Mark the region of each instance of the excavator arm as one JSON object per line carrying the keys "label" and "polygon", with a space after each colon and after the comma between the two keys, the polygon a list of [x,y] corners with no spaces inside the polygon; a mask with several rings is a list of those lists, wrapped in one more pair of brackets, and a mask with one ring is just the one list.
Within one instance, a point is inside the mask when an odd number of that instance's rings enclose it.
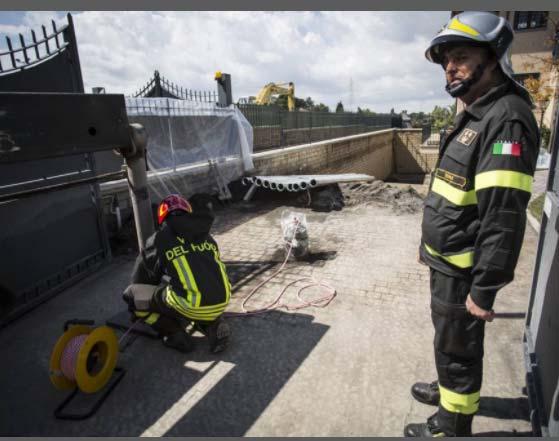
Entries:
{"label": "excavator arm", "polygon": [[[281,95],[287,95],[288,109],[289,111],[293,111],[295,109],[294,88],[294,84],[291,82],[287,84],[285,83],[269,83],[264,86],[258,93],[255,99],[255,104],[270,104],[272,96]],[[289,87],[284,87],[286,85]]]}

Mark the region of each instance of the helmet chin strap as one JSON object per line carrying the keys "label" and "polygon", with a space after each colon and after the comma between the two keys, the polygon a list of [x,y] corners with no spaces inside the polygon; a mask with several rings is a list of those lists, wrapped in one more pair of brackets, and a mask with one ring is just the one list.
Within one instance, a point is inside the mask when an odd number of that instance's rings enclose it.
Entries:
{"label": "helmet chin strap", "polygon": [[483,64],[478,64],[478,65],[473,73],[469,78],[462,80],[455,86],[451,86],[447,83],[445,90],[453,97],[459,97],[465,95],[470,90],[473,85],[479,81],[482,76],[486,66]]}

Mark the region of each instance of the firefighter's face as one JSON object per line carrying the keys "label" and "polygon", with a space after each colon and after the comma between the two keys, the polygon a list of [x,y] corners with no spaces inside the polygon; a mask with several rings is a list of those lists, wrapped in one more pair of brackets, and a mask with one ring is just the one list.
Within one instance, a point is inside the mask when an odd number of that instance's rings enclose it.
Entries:
{"label": "firefighter's face", "polygon": [[487,60],[487,54],[485,49],[478,47],[463,45],[465,46],[458,46],[448,49],[444,54],[442,58],[442,66],[445,71],[446,80],[449,85],[453,86],[463,80],[470,78],[474,73],[476,69],[480,64],[484,64]]}

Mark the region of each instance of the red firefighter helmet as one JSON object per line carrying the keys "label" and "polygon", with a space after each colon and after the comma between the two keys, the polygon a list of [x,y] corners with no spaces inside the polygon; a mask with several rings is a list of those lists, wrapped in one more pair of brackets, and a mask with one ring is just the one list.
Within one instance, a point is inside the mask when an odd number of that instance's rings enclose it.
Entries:
{"label": "red firefighter helmet", "polygon": [[188,213],[192,213],[192,208],[189,202],[184,198],[177,194],[172,194],[165,197],[161,202],[158,208],[158,224],[161,225],[168,215],[172,212],[178,210],[184,211]]}

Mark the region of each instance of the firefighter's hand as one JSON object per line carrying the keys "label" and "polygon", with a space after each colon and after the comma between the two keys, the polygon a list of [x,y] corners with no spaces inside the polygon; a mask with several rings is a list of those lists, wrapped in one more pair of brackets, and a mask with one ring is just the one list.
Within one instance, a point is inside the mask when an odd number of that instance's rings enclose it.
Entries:
{"label": "firefighter's hand", "polygon": [[491,322],[494,318],[495,314],[493,310],[489,311],[483,309],[476,305],[472,298],[470,294],[468,294],[465,305],[468,312],[472,315],[480,319]]}

